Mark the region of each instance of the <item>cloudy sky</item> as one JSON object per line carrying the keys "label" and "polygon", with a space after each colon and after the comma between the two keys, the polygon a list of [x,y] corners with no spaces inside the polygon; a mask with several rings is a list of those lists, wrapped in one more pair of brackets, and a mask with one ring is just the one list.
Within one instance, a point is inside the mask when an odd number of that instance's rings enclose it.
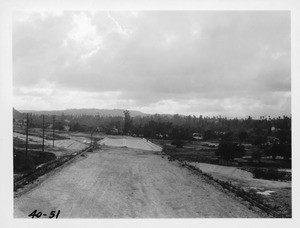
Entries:
{"label": "cloudy sky", "polygon": [[291,54],[290,13],[286,11],[134,11],[101,11],[89,12],[85,11],[43,12],[18,11],[13,13],[13,79],[14,107],[18,109],[51,110],[74,108],[120,108],[136,110],[148,113],[160,113],[202,115],[220,115],[230,117],[237,117],[269,115],[274,116],[291,114]]}

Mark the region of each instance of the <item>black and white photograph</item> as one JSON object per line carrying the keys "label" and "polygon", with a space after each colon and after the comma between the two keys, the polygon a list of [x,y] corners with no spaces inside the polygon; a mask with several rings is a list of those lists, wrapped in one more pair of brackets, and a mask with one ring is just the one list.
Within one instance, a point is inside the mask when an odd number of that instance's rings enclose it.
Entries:
{"label": "black and white photograph", "polygon": [[292,25],[292,11],[287,9],[276,10],[184,9],[84,9],[43,9],[34,7],[28,10],[14,8],[11,12],[11,88],[12,98],[10,103],[11,151],[6,151],[11,157],[11,184],[13,219],[49,219],[187,219],[223,218],[248,219],[294,219],[295,200],[291,198],[295,179],[292,167],[294,126],[292,108]]}

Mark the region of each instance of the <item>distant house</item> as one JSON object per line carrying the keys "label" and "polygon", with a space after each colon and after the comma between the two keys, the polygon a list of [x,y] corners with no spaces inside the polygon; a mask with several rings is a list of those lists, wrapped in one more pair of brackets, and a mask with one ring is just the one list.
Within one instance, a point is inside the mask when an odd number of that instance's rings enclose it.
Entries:
{"label": "distant house", "polygon": [[97,126],[95,130],[97,132],[104,132],[106,131],[102,128],[104,127]]}
{"label": "distant house", "polygon": [[201,134],[197,133],[193,133],[193,139],[196,140],[203,140],[203,136]]}
{"label": "distant house", "polygon": [[157,138],[162,139],[163,137],[164,136],[160,133],[155,135],[156,137]]}
{"label": "distant house", "polygon": [[16,119],[18,120],[15,120],[14,124],[16,125],[14,126],[20,126],[18,127],[26,126],[26,119],[24,120],[20,119]]}
{"label": "distant house", "polygon": [[119,132],[119,130],[118,129],[114,127],[115,128],[111,129],[111,134],[118,134]]}
{"label": "distant house", "polygon": [[70,130],[70,126],[66,125],[63,126],[64,130],[65,131],[69,131]]}
{"label": "distant house", "polygon": [[278,143],[281,141],[277,138],[272,136],[268,136],[267,139],[267,140],[266,144],[269,145]]}

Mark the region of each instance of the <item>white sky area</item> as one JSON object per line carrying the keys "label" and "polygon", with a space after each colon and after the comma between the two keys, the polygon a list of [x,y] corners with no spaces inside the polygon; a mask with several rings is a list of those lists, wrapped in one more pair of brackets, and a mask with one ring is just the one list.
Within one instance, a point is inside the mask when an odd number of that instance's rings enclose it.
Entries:
{"label": "white sky area", "polygon": [[77,11],[47,12],[15,11],[13,15],[13,105],[16,109],[29,110],[54,110],[72,108],[102,108],[106,109],[121,108],[141,111],[147,113],[161,113],[193,115],[239,117],[268,115],[275,116],[291,114],[291,46],[290,15],[289,11],[108,11]]}

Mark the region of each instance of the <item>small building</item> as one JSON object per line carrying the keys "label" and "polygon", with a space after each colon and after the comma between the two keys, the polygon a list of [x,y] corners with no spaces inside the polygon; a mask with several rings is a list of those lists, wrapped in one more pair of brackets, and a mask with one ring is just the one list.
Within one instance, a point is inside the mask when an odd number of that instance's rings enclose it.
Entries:
{"label": "small building", "polygon": [[197,133],[193,133],[193,139],[196,140],[203,140],[203,136],[201,134]]}
{"label": "small building", "polygon": [[63,126],[64,130],[65,131],[69,131],[70,130],[70,126],[66,125]]}

